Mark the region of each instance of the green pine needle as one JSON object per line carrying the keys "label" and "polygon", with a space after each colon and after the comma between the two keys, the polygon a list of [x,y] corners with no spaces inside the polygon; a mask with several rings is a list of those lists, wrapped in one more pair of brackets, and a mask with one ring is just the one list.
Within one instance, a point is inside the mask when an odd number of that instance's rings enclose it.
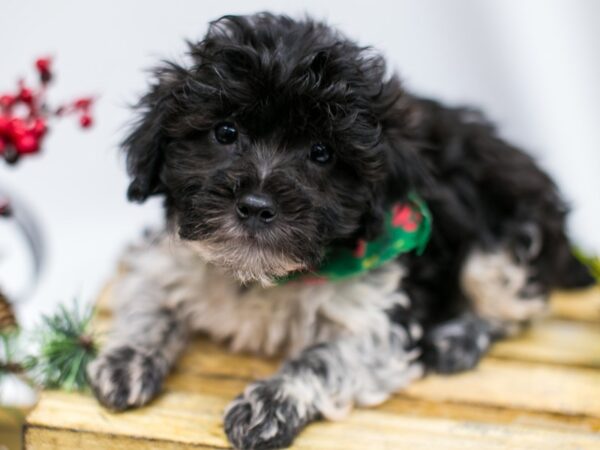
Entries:
{"label": "green pine needle", "polygon": [[56,313],[44,317],[37,338],[39,349],[36,357],[29,357],[26,364],[37,383],[46,388],[55,389],[61,389],[69,391],[86,389],[87,385],[86,376],[86,366],[97,355],[97,346],[89,330],[89,326],[93,313],[92,307],[82,310],[75,304],[70,310],[62,304]]}
{"label": "green pine needle", "polygon": [[14,374],[20,374],[23,370],[22,362],[18,361],[17,356],[21,351],[20,338],[20,332],[18,328],[15,328],[8,331],[0,332],[0,381],[4,376]]}

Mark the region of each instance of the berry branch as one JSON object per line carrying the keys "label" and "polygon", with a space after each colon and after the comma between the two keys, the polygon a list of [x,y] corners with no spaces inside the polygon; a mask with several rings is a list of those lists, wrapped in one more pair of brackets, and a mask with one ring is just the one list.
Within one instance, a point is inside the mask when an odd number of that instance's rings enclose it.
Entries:
{"label": "berry branch", "polygon": [[19,80],[16,92],[0,95],[0,154],[8,164],[15,164],[24,156],[36,154],[41,150],[43,140],[48,133],[48,121],[53,118],[58,118],[70,115],[79,115],[79,123],[82,128],[89,128],[93,123],[91,112],[94,99],[90,97],[84,97],[78,98],[71,102],[52,108],[46,103],[46,93],[48,86],[54,77],[51,66],[52,62],[50,58],[39,58],[35,64],[40,85],[36,88],[29,87],[23,79]]}

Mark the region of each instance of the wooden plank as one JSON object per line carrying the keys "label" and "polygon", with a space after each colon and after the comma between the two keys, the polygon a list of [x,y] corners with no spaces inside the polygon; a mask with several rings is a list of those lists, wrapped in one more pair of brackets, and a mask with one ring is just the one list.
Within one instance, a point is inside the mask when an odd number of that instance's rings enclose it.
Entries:
{"label": "wooden plank", "polygon": [[[344,421],[337,423],[323,423],[310,426],[300,437],[294,447],[299,449],[318,448],[338,449],[393,448],[462,448],[485,449],[508,448],[597,448],[600,444],[600,435],[590,431],[599,427],[583,420],[568,422],[549,414],[495,411],[475,405],[433,404],[398,396],[379,408],[355,411]],[[40,405],[29,418],[29,426],[26,434],[28,449],[123,448],[145,448],[137,445],[140,441],[157,449],[209,447],[224,448],[228,446],[222,431],[221,412],[230,399],[244,387],[243,380],[206,378],[190,374],[176,374],[169,379],[165,393],[148,408],[117,414],[106,412],[90,397],[58,392],[45,393]],[[88,442],[97,444],[88,446]]]}
{"label": "wooden plank", "polygon": [[[600,318],[595,309],[600,292],[596,289],[572,298],[558,296],[553,299],[553,313],[560,317],[537,324],[524,336],[498,345],[493,351],[494,357],[485,359],[477,370],[450,377],[431,376],[414,384],[378,408],[354,411],[347,420],[337,423],[319,423],[311,426],[299,437],[293,449],[393,449],[397,448],[438,449],[498,449],[502,448],[587,449],[600,448],[600,329],[592,322]],[[170,449],[229,448],[222,430],[222,413],[227,404],[242,390],[249,380],[268,376],[276,370],[279,361],[229,353],[221,347],[204,339],[195,339],[166,382],[164,393],[148,407],[115,415],[103,409],[89,396],[56,392],[45,392],[38,406],[29,416],[26,436],[27,448],[49,450],[137,448]],[[104,330],[110,319],[108,304],[110,297],[110,285],[99,303],[97,326]],[[585,314],[576,311],[581,308]]]}
{"label": "wooden plank", "polygon": [[30,409],[31,408],[0,407],[0,450],[17,450],[21,449],[21,443],[22,429],[26,416]]}
{"label": "wooden plank", "polygon": [[572,320],[594,322],[600,322],[600,285],[595,287],[581,291],[565,292],[558,292],[553,295],[551,303],[551,314],[556,317]]}
{"label": "wooden plank", "polygon": [[[323,423],[315,424],[299,437],[293,448],[298,449],[335,449],[339,450],[352,449],[420,449],[424,450],[439,449],[471,450],[502,449],[600,449],[600,437],[593,434],[584,434],[526,427],[515,425],[508,426],[467,421],[456,421],[440,419],[427,419],[384,415],[371,411],[362,411],[355,414],[344,423]],[[365,427],[369,433],[364,432]]]}
{"label": "wooden plank", "polygon": [[[223,434],[220,424],[222,413],[226,403],[225,397],[216,393],[194,394],[187,392],[176,392],[169,389],[149,407],[118,414],[111,413],[100,407],[94,399],[88,396],[58,392],[50,392],[44,393],[39,405],[28,418],[28,430],[38,428],[77,430],[96,435],[106,435],[150,442],[173,442],[192,445],[201,444],[208,447],[226,448],[229,446]],[[78,448],[88,448],[84,445]]]}
{"label": "wooden plank", "polygon": [[[575,417],[589,425],[590,429],[600,431],[600,371],[593,369],[585,369],[500,360],[488,358],[475,370],[452,376],[430,376],[411,385],[403,391],[402,396],[421,401],[485,406],[499,409],[545,413],[564,416],[564,420]],[[227,377],[228,370],[199,374],[182,369],[167,381],[168,387],[179,392],[198,393],[210,389],[218,395],[232,393],[232,398],[240,392],[233,392],[229,390],[231,383],[245,383],[245,380]]]}
{"label": "wooden plank", "polygon": [[[393,416],[387,416],[365,412],[355,415],[345,423],[313,424],[296,441],[291,449],[363,450],[367,449],[378,450],[409,448],[419,450],[470,449],[477,450],[516,449],[529,450],[533,449],[564,450],[600,449],[600,441],[597,436],[589,433],[565,432],[519,426],[508,426],[460,421],[409,419],[398,420]],[[28,427],[25,439],[27,450],[113,450],[117,449],[138,450],[154,449],[158,450],[222,449],[201,444],[194,444],[91,433],[86,431],[61,429],[50,429],[39,427]]]}
{"label": "wooden plank", "polygon": [[2,406],[0,409],[0,427],[9,428],[13,428],[21,426],[24,422],[27,414],[31,408],[26,408],[6,407]]}
{"label": "wooden plank", "polygon": [[[583,424],[589,430],[600,430],[600,376],[597,370],[559,367],[488,359],[475,371],[451,377],[432,376],[409,387],[401,397],[397,397],[383,406],[383,410],[406,414],[406,408],[402,408],[402,398],[417,401],[445,403],[442,409],[448,414],[448,404],[479,405],[513,411],[504,421],[520,416],[522,421],[528,414],[539,413],[554,418],[554,422]],[[46,393],[40,405],[29,418],[29,423],[50,424],[56,419],[55,427],[65,424],[65,415],[60,411],[70,411],[76,421],[86,417],[84,421],[71,423],[71,427],[87,429],[98,432],[111,430],[116,433],[122,426],[125,432],[131,432],[139,421],[143,427],[146,420],[163,419],[174,415],[184,419],[194,429],[195,424],[206,430],[206,424],[196,424],[197,420],[208,417],[219,417],[227,402],[243,389],[247,381],[245,377],[252,378],[269,375],[273,367],[261,364],[253,365],[253,358],[225,354],[220,364],[199,367],[194,364],[197,354],[199,358],[212,359],[210,352],[218,350],[209,343],[201,356],[193,350],[183,359],[188,362],[177,369],[176,373],[167,380],[165,393],[153,404],[151,409],[134,411],[123,415],[113,415],[100,408],[93,399],[61,393]],[[77,406],[82,401],[94,410],[95,417],[83,414]],[[160,413],[161,408],[174,404],[178,411]],[[59,401],[57,407],[53,410],[47,396]],[[200,406],[206,415],[197,416],[195,412]],[[108,425],[106,429],[95,429],[98,423]],[[491,418],[499,420],[497,411],[492,411]],[[47,413],[40,413],[42,405]],[[147,415],[143,412],[152,410],[151,414]],[[473,418],[480,417],[480,410]],[[125,416],[129,420],[121,422]],[[153,436],[158,439],[166,436]],[[196,396],[202,397],[198,402]]]}
{"label": "wooden plank", "polygon": [[600,419],[600,374],[599,370],[545,365],[487,358],[474,370],[448,377],[431,376],[409,386],[405,391],[406,395],[422,399],[441,402],[457,402],[531,411],[541,411],[569,416],[586,416]]}
{"label": "wooden plank", "polygon": [[569,365],[574,365],[600,369],[600,324],[588,322],[578,322],[560,319],[547,319],[534,324],[520,336],[495,343],[490,354],[495,357],[507,359]]}
{"label": "wooden plank", "polygon": [[25,448],[39,450],[114,450],[119,449],[134,450],[146,450],[151,449],[164,450],[220,449],[224,447],[213,447],[200,444],[187,444],[176,442],[107,434],[92,433],[83,430],[48,428],[36,426],[27,428],[25,435]]}

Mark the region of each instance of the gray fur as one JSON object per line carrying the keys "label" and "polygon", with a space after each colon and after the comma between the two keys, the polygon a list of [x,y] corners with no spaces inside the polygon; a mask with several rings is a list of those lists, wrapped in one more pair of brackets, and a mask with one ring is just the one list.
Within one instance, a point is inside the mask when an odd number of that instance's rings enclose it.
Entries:
{"label": "gray fur", "polygon": [[[355,405],[366,406],[379,404],[424,372],[417,344],[423,335],[423,328],[414,319],[403,324],[391,321],[389,311],[399,308],[410,315],[410,301],[400,288],[405,270],[396,262],[348,281],[318,285],[291,283],[269,287],[253,284],[241,290],[239,282],[226,272],[206,262],[196,247],[165,233],[151,236],[128,251],[123,260],[126,273],[115,288],[116,320],[114,331],[98,359],[89,367],[89,378],[96,394],[104,405],[117,410],[143,405],[159,392],[162,381],[184,346],[189,334],[198,331],[207,333],[215,340],[229,343],[232,350],[268,355],[286,355],[290,358],[272,378],[253,383],[226,411],[225,426],[230,439],[240,448],[286,444],[307,424],[317,418],[340,419]],[[463,277],[475,308],[486,320],[472,316],[445,324],[428,332],[425,344],[437,360],[431,365],[446,373],[472,368],[490,345],[490,321],[529,318],[512,312],[511,307],[521,300],[513,298],[523,277],[518,267],[502,267],[508,260],[501,255],[475,252],[464,268]],[[493,282],[501,269],[508,272],[513,281],[502,285]],[[491,309],[486,303],[492,294],[510,304]],[[474,270],[475,261],[489,270]]]}
{"label": "gray fur", "polygon": [[[573,256],[565,231],[566,206],[551,179],[528,156],[496,135],[494,128],[480,113],[464,108],[451,108],[406,92],[396,76],[389,76],[384,58],[371,48],[360,46],[323,22],[262,13],[249,16],[227,16],[213,22],[203,40],[190,44],[190,60],[183,64],[166,62],[156,69],[151,87],[138,104],[139,118],[123,144],[130,176],[129,199],[142,202],[154,194],[163,197],[169,230],[131,249],[124,261],[127,271],[114,293],[118,301],[114,333],[99,357],[89,368],[89,377],[98,399],[113,410],[142,405],[154,397],[190,333],[198,331],[229,344],[232,350],[287,357],[278,374],[253,384],[228,408],[224,427],[233,444],[241,448],[276,448],[289,445],[301,428],[316,418],[340,418],[354,405],[376,405],[427,369],[448,373],[473,368],[495,338],[514,331],[544,311],[547,293],[553,288],[583,286],[593,280],[585,267]],[[409,197],[416,192],[430,208],[434,226],[425,252],[409,253],[378,269],[344,281],[312,285],[292,281],[278,286],[277,279],[292,272],[321,267],[331,248],[353,246],[360,240],[371,241],[383,235],[388,210]],[[268,209],[250,211],[243,206],[249,195],[267,199]]]}
{"label": "gray fur", "polygon": [[528,282],[532,269],[526,264],[517,262],[510,256],[509,249],[505,247],[500,247],[493,251],[485,251],[476,247],[468,256],[463,266],[460,278],[462,289],[470,300],[472,308],[477,315],[487,320],[500,334],[514,334],[520,330],[522,326],[531,320],[543,316],[547,311],[548,297],[546,293],[530,295],[529,292],[536,292],[536,285]]}

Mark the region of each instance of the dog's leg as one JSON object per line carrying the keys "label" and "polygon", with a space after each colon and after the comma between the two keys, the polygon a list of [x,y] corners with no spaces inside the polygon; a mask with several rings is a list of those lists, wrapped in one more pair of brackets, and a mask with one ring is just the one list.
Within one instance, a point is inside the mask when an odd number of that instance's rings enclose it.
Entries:
{"label": "dog's leg", "polygon": [[185,271],[179,268],[174,246],[165,241],[155,241],[144,247],[131,250],[125,260],[129,270],[115,288],[114,295],[118,302],[113,329],[99,356],[88,367],[88,380],[98,400],[107,407],[114,410],[121,410],[146,404],[160,391],[163,380],[186,344],[190,328],[186,311],[188,293],[183,290],[189,284],[182,281]]}
{"label": "dog's leg", "polygon": [[426,331],[424,341],[424,361],[428,369],[447,374],[468,370],[476,366],[480,359],[487,351],[494,340],[516,333],[532,320],[544,314],[547,303],[547,289],[535,280],[533,269],[527,263],[526,258],[515,259],[507,248],[500,247],[490,251],[485,251],[479,248],[474,249],[467,257],[461,275],[461,287],[470,304],[472,311],[461,316],[434,326]]}
{"label": "dog's leg", "polygon": [[474,368],[489,348],[493,339],[491,325],[485,320],[471,313],[466,313],[459,317],[433,326],[425,332],[423,347],[423,360],[428,370],[445,374],[450,374],[468,370]]}
{"label": "dog's leg", "polygon": [[463,267],[460,280],[462,289],[476,315],[487,321],[495,338],[517,333],[533,319],[543,316],[547,310],[548,298],[548,287],[536,280],[535,269],[525,261],[517,261],[507,247],[499,247],[493,250],[474,249],[468,256]]}
{"label": "dog's leg", "polygon": [[184,320],[176,309],[159,308],[145,310],[121,316],[112,336],[97,359],[92,362],[88,369],[88,379],[97,398],[105,406],[114,410],[121,410],[146,404],[160,391],[163,380],[185,344],[187,335],[187,330]]}
{"label": "dog's leg", "polygon": [[286,362],[277,374],[271,378],[253,383],[228,408],[225,415],[225,430],[230,440],[239,449],[259,449],[279,448],[288,446],[303,427],[313,420],[323,417],[333,419],[342,417],[354,405],[373,405],[383,402],[391,394],[422,375],[422,364],[418,362],[419,352],[414,346],[415,338],[411,333],[420,335],[421,331],[418,327],[409,328],[390,322],[388,330],[379,330],[358,336],[351,336],[312,346],[302,352],[298,357]]}

